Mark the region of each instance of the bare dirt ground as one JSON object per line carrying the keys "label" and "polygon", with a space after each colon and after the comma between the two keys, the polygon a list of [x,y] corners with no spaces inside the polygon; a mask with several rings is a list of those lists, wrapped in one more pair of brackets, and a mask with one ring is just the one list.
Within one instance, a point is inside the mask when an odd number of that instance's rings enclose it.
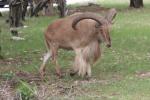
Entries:
{"label": "bare dirt ground", "polygon": [[[0,82],[1,80],[0,87],[0,98],[4,100],[22,100],[18,98],[22,98],[22,94],[16,90],[16,88],[20,83],[27,88],[29,88],[29,91],[32,92],[32,99],[35,100],[49,100],[63,97],[66,100],[73,100],[74,97],[79,96],[85,96],[97,98],[108,98],[106,97],[101,97],[97,91],[93,92],[96,94],[92,95],[91,95],[88,89],[84,88],[82,88],[86,85],[99,84],[104,85],[109,84],[116,81],[119,81],[119,78],[115,78],[111,80],[98,80],[94,78],[92,78],[89,80],[70,80],[70,82],[64,82],[64,80],[62,79],[57,78],[53,79],[52,80],[52,75],[48,75],[46,76],[44,80],[42,80],[38,74],[29,73],[29,72],[18,71],[13,75],[12,75],[10,79],[3,77],[5,76],[0,76]],[[67,78],[67,73],[66,76]],[[29,87],[27,86],[30,85]],[[36,88],[33,88],[34,87]]]}

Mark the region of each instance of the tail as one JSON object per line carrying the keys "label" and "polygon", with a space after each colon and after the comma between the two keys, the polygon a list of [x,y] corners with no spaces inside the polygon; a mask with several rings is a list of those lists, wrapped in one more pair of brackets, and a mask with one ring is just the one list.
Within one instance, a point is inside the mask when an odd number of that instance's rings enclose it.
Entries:
{"label": "tail", "polygon": [[50,49],[50,45],[49,38],[48,40],[45,32],[44,36],[45,44],[48,51]]}

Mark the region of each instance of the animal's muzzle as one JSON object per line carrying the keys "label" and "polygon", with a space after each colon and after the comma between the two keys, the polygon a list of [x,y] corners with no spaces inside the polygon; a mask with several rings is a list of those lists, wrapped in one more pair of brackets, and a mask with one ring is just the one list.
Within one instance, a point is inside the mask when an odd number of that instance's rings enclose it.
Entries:
{"label": "animal's muzzle", "polygon": [[106,45],[109,49],[111,46],[111,41],[110,36],[108,36],[104,39],[106,39]]}

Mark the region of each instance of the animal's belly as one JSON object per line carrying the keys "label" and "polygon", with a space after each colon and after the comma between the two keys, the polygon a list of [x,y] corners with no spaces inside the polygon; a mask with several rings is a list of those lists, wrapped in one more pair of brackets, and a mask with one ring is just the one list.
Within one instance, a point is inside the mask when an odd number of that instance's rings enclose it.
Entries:
{"label": "animal's belly", "polygon": [[73,48],[71,46],[67,45],[60,45],[59,48],[67,50],[73,50]]}
{"label": "animal's belly", "polygon": [[60,43],[59,48],[69,50],[73,50],[72,46],[68,43]]}
{"label": "animal's belly", "polygon": [[73,50],[73,48],[69,47],[61,47],[63,46],[59,47],[62,49],[69,50]]}

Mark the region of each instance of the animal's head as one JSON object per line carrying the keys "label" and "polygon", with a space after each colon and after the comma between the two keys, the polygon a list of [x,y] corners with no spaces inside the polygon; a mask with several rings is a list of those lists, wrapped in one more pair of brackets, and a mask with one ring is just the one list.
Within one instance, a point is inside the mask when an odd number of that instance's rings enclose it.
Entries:
{"label": "animal's head", "polygon": [[74,20],[72,24],[73,29],[76,30],[76,27],[77,23],[84,19],[91,19],[96,21],[97,23],[95,25],[96,30],[98,30],[98,38],[99,40],[103,39],[105,42],[107,47],[111,47],[111,39],[109,34],[110,30],[110,26],[112,25],[113,21],[113,20],[115,17],[117,13],[117,11],[113,8],[109,10],[105,16],[106,17],[103,17],[99,15],[94,13],[88,12],[81,14],[76,18]]}

